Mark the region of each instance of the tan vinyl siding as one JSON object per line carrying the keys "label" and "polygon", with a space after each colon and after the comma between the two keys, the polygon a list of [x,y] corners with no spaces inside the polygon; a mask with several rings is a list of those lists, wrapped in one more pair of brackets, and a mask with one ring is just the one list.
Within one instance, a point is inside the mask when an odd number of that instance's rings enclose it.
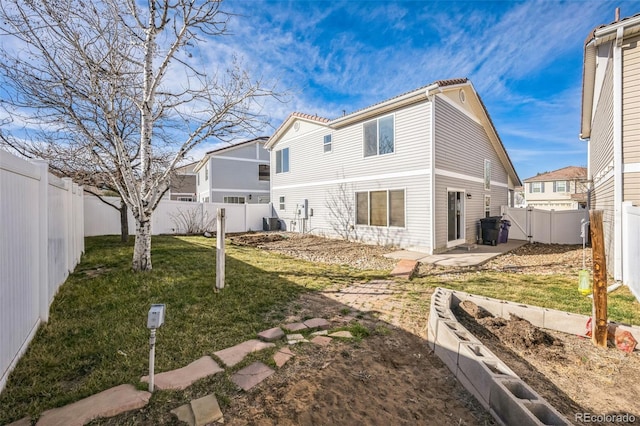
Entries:
{"label": "tan vinyl siding", "polygon": [[622,47],[623,75],[623,93],[622,97],[623,107],[623,163],[640,163],[640,48],[638,44],[640,37],[635,37],[625,41]]}
{"label": "tan vinyl siding", "polygon": [[613,92],[612,61],[609,61],[607,67],[601,92],[593,121],[591,138],[590,139],[590,169],[591,175],[595,177],[598,173],[604,170],[613,161]]}
{"label": "tan vinyl siding", "polygon": [[623,185],[624,201],[630,201],[640,205],[640,173],[623,173]]}
{"label": "tan vinyl siding", "polygon": [[448,102],[436,96],[435,115],[435,160],[436,168],[480,178],[484,178],[484,159],[491,159],[491,180],[507,184],[507,173],[502,164],[482,125],[476,122]]}
{"label": "tan vinyl siding", "polygon": [[603,223],[605,242],[605,252],[607,260],[607,265],[608,273],[613,275],[614,267],[614,183],[614,179],[611,178],[595,187],[592,196],[592,208],[596,210],[603,210]]}

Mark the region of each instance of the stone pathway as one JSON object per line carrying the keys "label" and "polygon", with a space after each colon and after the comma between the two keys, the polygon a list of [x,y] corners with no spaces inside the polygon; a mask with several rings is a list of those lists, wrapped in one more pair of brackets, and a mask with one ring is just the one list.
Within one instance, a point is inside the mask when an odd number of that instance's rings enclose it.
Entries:
{"label": "stone pathway", "polygon": [[[150,392],[140,391],[130,384],[126,384],[109,389],[66,406],[44,411],[36,426],[80,426],[100,417],[111,417],[132,410],[139,409],[147,405],[151,396]],[[277,346],[273,342],[286,338],[288,345],[309,342],[302,333],[287,334],[282,330],[307,332],[313,330],[320,330],[310,333],[311,342],[320,346],[329,345],[334,338],[354,338],[349,331],[328,332],[332,325],[324,318],[314,318],[300,323],[291,323],[257,333],[260,340],[253,339],[214,353],[227,367],[234,367],[250,353]],[[212,357],[205,356],[184,367],[154,375],[154,386],[161,391],[167,389],[183,390],[198,380],[224,371]],[[170,411],[181,421],[193,426],[203,426],[216,422],[223,423],[224,419],[215,395],[211,394],[191,401]],[[244,391],[248,391],[276,372],[262,362],[255,362],[231,375],[231,381]],[[280,348],[272,358],[279,369],[295,355],[288,346]],[[24,418],[7,426],[21,426],[31,424],[30,418]],[[144,375],[140,380],[148,383],[149,377]]]}

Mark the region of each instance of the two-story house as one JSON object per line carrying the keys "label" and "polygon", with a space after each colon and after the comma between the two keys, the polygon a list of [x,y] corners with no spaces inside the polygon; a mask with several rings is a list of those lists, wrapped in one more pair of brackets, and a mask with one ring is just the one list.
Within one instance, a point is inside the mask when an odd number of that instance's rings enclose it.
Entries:
{"label": "two-story house", "polygon": [[[603,211],[603,221],[607,271],[612,274],[615,280],[623,281],[624,238],[638,238],[624,229],[623,212],[623,203],[640,203],[640,14],[620,20],[617,16],[615,22],[595,28],[585,40],[583,72],[581,131],[580,138],[588,140],[588,178],[592,181],[591,208]],[[636,260],[638,253],[626,253]]]}
{"label": "two-story house", "polygon": [[174,171],[169,189],[164,197],[168,197],[170,200],[179,201],[188,201],[193,202],[197,201],[197,197],[196,174],[194,169],[198,163],[194,162],[183,166],[177,167]]}
{"label": "two-story house", "polygon": [[478,240],[479,219],[489,216],[499,216],[501,206],[513,204],[513,187],[521,183],[484,105],[470,81],[465,78],[440,81],[332,120],[299,113],[291,113],[265,145],[271,151],[272,177],[271,194],[275,212],[288,230],[354,239],[372,243],[418,249],[430,253]]}
{"label": "two-story house", "polygon": [[567,210],[586,209],[587,205],[587,167],[568,166],[551,172],[540,173],[533,177],[524,180],[525,186],[524,191],[525,205],[532,207],[547,210]]}
{"label": "two-story house", "polygon": [[198,162],[194,169],[196,176],[196,189],[198,201],[241,204],[270,203],[270,161],[269,154],[264,146],[269,137],[259,137],[254,139],[223,147],[210,151]]}

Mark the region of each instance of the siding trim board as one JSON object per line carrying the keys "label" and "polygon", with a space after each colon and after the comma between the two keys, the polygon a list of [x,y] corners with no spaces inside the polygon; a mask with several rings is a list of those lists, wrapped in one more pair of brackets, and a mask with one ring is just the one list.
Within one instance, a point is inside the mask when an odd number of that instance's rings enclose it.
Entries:
{"label": "siding trim board", "polygon": [[[468,181],[476,183],[482,183],[484,186],[484,179],[458,173],[436,168],[434,173],[437,175],[450,177]],[[508,188],[508,184],[500,182],[495,181],[491,180],[491,186],[497,186],[501,187]]]}
{"label": "siding trim board", "polygon": [[259,163],[263,164],[267,164],[270,162],[267,160],[252,159],[236,157],[221,156],[217,156],[215,157],[211,157],[212,160],[229,160],[245,162]]}
{"label": "siding trim board", "polygon": [[296,184],[275,186],[272,187],[273,190],[278,190],[309,187],[340,184],[372,181],[406,177],[423,176],[428,176],[430,173],[430,169],[423,169],[419,170],[415,170],[403,172],[399,172],[376,175],[355,177],[353,178],[347,178],[332,180],[312,182],[300,184]]}
{"label": "siding trim board", "polygon": [[640,163],[625,163],[627,164],[623,164],[623,173],[636,173],[640,172]]}
{"label": "siding trim board", "polygon": [[229,189],[223,188],[214,188],[216,189],[211,189],[211,192],[245,192],[266,193],[270,193],[270,190],[247,189],[245,188],[233,188]]}

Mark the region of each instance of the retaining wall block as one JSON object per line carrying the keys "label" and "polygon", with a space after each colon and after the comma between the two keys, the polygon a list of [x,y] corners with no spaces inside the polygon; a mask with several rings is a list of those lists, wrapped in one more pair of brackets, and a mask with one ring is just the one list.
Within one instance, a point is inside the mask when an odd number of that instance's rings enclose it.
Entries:
{"label": "retaining wall block", "polygon": [[471,381],[463,374],[458,370],[455,376],[458,381],[468,392],[472,394],[475,398],[486,410],[490,409],[488,397],[485,401],[484,396],[479,392]]}
{"label": "retaining wall block", "polygon": [[493,385],[490,396],[490,410],[492,415],[501,419],[505,424],[510,425],[534,426],[543,425],[570,425],[571,423],[541,397],[531,388],[521,380],[513,378],[502,378],[496,377],[493,382]]}
{"label": "retaining wall block", "polygon": [[550,309],[543,309],[544,317],[543,324],[543,328],[558,331],[569,334],[582,336],[586,336],[586,326],[589,316],[576,314]]}
{"label": "retaining wall block", "polygon": [[503,313],[502,317],[508,320],[511,314],[515,315],[530,322],[533,325],[537,327],[543,327],[544,321],[544,314],[543,309],[522,304],[513,303],[509,302],[504,302],[503,309]]}

